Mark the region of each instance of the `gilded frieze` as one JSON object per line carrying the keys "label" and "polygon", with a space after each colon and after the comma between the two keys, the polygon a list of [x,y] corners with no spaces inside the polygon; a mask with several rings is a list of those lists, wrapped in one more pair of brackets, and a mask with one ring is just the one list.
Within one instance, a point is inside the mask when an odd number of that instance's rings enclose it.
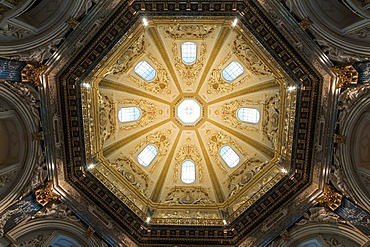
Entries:
{"label": "gilded frieze", "polygon": [[158,59],[147,53],[147,57],[151,62],[153,64],[157,74],[155,78],[151,81],[147,81],[138,76],[128,75],[131,80],[139,85],[139,87],[151,92],[158,94],[158,93],[165,94],[171,94],[170,81],[168,72],[164,69],[163,65],[158,62]]}
{"label": "gilded frieze", "polygon": [[99,106],[99,117],[100,135],[101,143],[103,144],[105,140],[106,140],[112,137],[116,128],[116,123],[115,116],[116,118],[114,103],[112,97],[107,95],[102,95],[99,93],[97,93]]}
{"label": "gilded frieze", "polygon": [[176,39],[189,38],[204,39],[209,35],[215,30],[214,26],[209,25],[191,24],[177,24],[175,25],[168,25],[164,27],[164,29],[165,33],[169,35],[171,38]]}
{"label": "gilded frieze", "polygon": [[258,128],[253,125],[242,122],[237,118],[237,110],[242,107],[245,107],[253,105],[259,105],[263,102],[258,102],[247,100],[235,100],[224,104],[221,108],[216,110],[215,114],[220,116],[225,123],[239,129],[251,131],[258,131]]}
{"label": "gilded frieze", "polygon": [[200,153],[195,145],[191,143],[191,139],[189,138],[188,137],[185,144],[178,149],[175,159],[175,167],[173,177],[173,182],[176,184],[180,177],[180,168],[182,163],[186,160],[192,160],[196,165],[197,180],[201,183],[203,178],[202,158],[201,157]]}
{"label": "gilded frieze", "polygon": [[234,52],[244,63],[243,64],[247,66],[247,69],[251,71],[254,74],[258,76],[265,76],[267,75],[272,76],[272,72],[269,69],[263,62],[255,53],[251,48],[245,41],[243,37],[243,35],[238,35],[234,40],[232,48]]}
{"label": "gilded frieze", "polygon": [[152,134],[146,136],[145,139],[140,142],[130,154],[132,156],[133,156],[140,150],[145,146],[149,144],[152,144],[156,146],[158,151],[157,157],[151,166],[150,173],[153,172],[156,167],[161,161],[163,157],[167,154],[170,143],[170,140],[169,135],[171,134],[171,130],[167,129],[166,131],[158,132],[156,132]]}
{"label": "gilded frieze", "polygon": [[119,105],[126,106],[135,106],[140,108],[141,112],[141,116],[138,121],[127,123],[128,124],[123,124],[118,128],[121,130],[128,130],[133,129],[138,127],[142,127],[146,126],[154,121],[158,116],[163,114],[163,111],[157,106],[150,102],[146,100],[130,99],[126,99],[118,102]]}
{"label": "gilded frieze", "polygon": [[220,132],[212,132],[211,130],[207,130],[206,133],[209,137],[207,144],[208,144],[208,150],[210,154],[214,159],[217,163],[220,169],[226,173],[228,173],[227,172],[221,159],[219,152],[220,148],[225,145],[228,145],[237,150],[241,155],[245,156],[246,154],[245,150],[233,139],[230,136],[223,133],[219,131]]}
{"label": "gilded frieze", "polygon": [[198,204],[203,205],[207,205],[215,203],[214,201],[210,199],[208,189],[201,187],[174,187],[167,192],[167,196],[165,198],[163,202],[163,204],[172,205],[176,204],[187,205],[194,205]]}
{"label": "gilded frieze", "polygon": [[199,55],[194,63],[190,65],[184,64],[180,59],[178,43],[174,42],[173,45],[172,50],[173,54],[174,64],[181,78],[185,83],[187,86],[191,86],[195,81],[204,65],[206,49],[206,44],[205,42],[201,42]]}
{"label": "gilded frieze", "polygon": [[144,195],[146,195],[149,184],[149,176],[144,172],[136,165],[134,163],[130,158],[123,156],[121,156],[111,162],[111,166],[122,175],[124,179],[125,179],[131,184],[135,187],[135,189]]}
{"label": "gilded frieze", "polygon": [[138,57],[142,55],[145,51],[145,47],[146,45],[144,37],[144,35],[141,35],[136,42],[133,43],[123,54],[113,65],[108,71],[107,74],[116,74],[125,73],[131,68]]}

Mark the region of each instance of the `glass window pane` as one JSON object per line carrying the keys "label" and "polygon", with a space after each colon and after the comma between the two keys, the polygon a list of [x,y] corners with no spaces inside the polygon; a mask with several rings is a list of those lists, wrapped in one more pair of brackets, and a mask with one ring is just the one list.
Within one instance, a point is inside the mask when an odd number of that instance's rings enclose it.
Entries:
{"label": "glass window pane", "polygon": [[240,121],[244,122],[253,123],[258,123],[260,118],[260,114],[258,110],[254,108],[239,108],[237,111],[237,117]]}
{"label": "glass window pane", "polygon": [[136,121],[140,118],[141,112],[139,108],[137,107],[123,107],[125,108],[121,108],[118,113],[118,117],[120,122],[129,122]]}
{"label": "glass window pane", "polygon": [[140,61],[136,66],[134,70],[137,74],[143,78],[144,80],[149,81],[153,80],[156,76],[156,72],[152,66],[148,63],[145,61]]}
{"label": "glass window pane", "polygon": [[228,82],[232,82],[233,81],[238,77],[244,72],[244,70],[241,64],[237,62],[233,61],[235,62],[231,62],[222,72],[222,75],[224,79]]}
{"label": "glass window pane", "polygon": [[227,165],[231,168],[235,167],[239,163],[240,159],[239,157],[233,149],[229,146],[223,146],[220,150],[220,155]]}
{"label": "glass window pane", "polygon": [[156,146],[149,144],[151,145],[147,145],[140,153],[137,158],[138,161],[141,165],[146,167],[147,166],[152,162],[157,155],[158,151],[156,147]]}
{"label": "glass window pane", "polygon": [[194,182],[195,180],[195,165],[193,161],[191,160],[185,160],[182,164],[181,180],[185,183],[187,183],[189,184]]}
{"label": "glass window pane", "polygon": [[182,44],[181,47],[182,60],[184,64],[193,64],[196,60],[196,55],[197,47],[195,43],[191,42],[186,42]]}

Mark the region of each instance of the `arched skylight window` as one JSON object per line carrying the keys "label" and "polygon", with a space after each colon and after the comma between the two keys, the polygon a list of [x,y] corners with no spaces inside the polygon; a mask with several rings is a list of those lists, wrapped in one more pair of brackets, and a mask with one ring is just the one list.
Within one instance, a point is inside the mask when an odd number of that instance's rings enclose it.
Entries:
{"label": "arched skylight window", "polygon": [[157,156],[158,152],[157,147],[154,145],[149,144],[140,152],[137,158],[138,162],[143,166],[147,167],[154,159]]}
{"label": "arched skylight window", "polygon": [[137,107],[124,107],[120,109],[118,113],[118,117],[120,122],[129,122],[136,121],[140,118],[141,112],[139,108]]}
{"label": "arched skylight window", "polygon": [[316,239],[313,239],[306,241],[298,245],[298,247],[322,247],[321,243],[317,240]]}
{"label": "arched skylight window", "polygon": [[181,47],[182,60],[184,64],[189,64],[187,65],[193,64],[196,60],[196,55],[197,47],[195,43],[191,42],[186,42],[182,44]]}
{"label": "arched skylight window", "polygon": [[232,168],[238,165],[238,164],[240,160],[239,156],[237,154],[230,146],[226,145],[221,148],[219,153],[222,158],[229,167]]}
{"label": "arched skylight window", "polygon": [[144,80],[149,81],[153,80],[156,76],[156,72],[155,70],[150,64],[145,61],[141,61],[135,66],[134,70],[137,74],[143,78]]}
{"label": "arched skylight window", "polygon": [[232,61],[222,72],[222,76],[227,82],[231,82],[235,80],[238,77],[244,72],[244,70],[241,64],[235,61]]}
{"label": "arched skylight window", "polygon": [[182,164],[181,180],[185,183],[189,184],[194,182],[195,180],[195,165],[193,161],[191,160],[185,160]]}
{"label": "arched skylight window", "polygon": [[259,122],[260,116],[260,114],[258,110],[254,108],[248,108],[242,107],[244,108],[239,108],[237,111],[237,118],[241,121],[243,122],[254,123],[254,124]]}

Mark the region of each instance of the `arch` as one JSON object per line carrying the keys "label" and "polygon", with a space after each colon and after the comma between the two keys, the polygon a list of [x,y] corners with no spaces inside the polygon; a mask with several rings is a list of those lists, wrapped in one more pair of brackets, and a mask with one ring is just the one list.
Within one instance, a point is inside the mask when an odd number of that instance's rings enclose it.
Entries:
{"label": "arch", "polygon": [[145,167],[149,166],[150,164],[154,159],[157,155],[158,154],[158,150],[156,146],[151,144],[149,144],[141,151],[137,157],[139,164]]}
{"label": "arch", "polygon": [[136,74],[137,74],[145,80],[147,81],[151,81],[155,78],[157,73],[156,73],[155,69],[147,62],[145,61],[141,61],[135,66],[134,70]]}
{"label": "arch", "polygon": [[194,162],[191,160],[185,160],[182,164],[181,174],[181,178],[182,182],[189,184],[190,184],[194,182],[196,178],[196,170]]}
{"label": "arch", "polygon": [[187,65],[190,65],[195,63],[197,55],[197,45],[193,42],[186,42],[181,44],[181,50],[182,62]]}
{"label": "arch", "polygon": [[236,113],[237,117],[238,120],[242,122],[250,123],[254,124],[258,123],[260,119],[260,115],[259,111],[255,108],[251,108],[244,107],[240,108],[239,108]]}
{"label": "arch", "polygon": [[233,60],[222,72],[222,76],[224,80],[228,82],[232,82],[242,74],[243,74],[244,70],[243,66],[238,62],[234,61]]}
{"label": "arch", "polygon": [[238,155],[230,146],[226,145],[222,147],[221,148],[219,152],[219,153],[221,157],[227,165],[231,168],[232,168],[238,165],[240,161],[240,157]]}
{"label": "arch", "polygon": [[136,107],[124,107],[120,109],[118,113],[118,118],[120,122],[124,123],[136,121],[141,117],[141,112],[140,108]]}

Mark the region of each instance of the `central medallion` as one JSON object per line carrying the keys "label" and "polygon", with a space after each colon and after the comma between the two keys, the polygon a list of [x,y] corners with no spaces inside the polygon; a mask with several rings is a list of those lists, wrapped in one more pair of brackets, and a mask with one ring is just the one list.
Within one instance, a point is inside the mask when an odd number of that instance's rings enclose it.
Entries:
{"label": "central medallion", "polygon": [[182,99],[176,108],[176,117],[180,122],[182,124],[186,126],[189,125],[193,125],[197,123],[201,118],[202,117],[202,113],[201,104],[195,99]]}

